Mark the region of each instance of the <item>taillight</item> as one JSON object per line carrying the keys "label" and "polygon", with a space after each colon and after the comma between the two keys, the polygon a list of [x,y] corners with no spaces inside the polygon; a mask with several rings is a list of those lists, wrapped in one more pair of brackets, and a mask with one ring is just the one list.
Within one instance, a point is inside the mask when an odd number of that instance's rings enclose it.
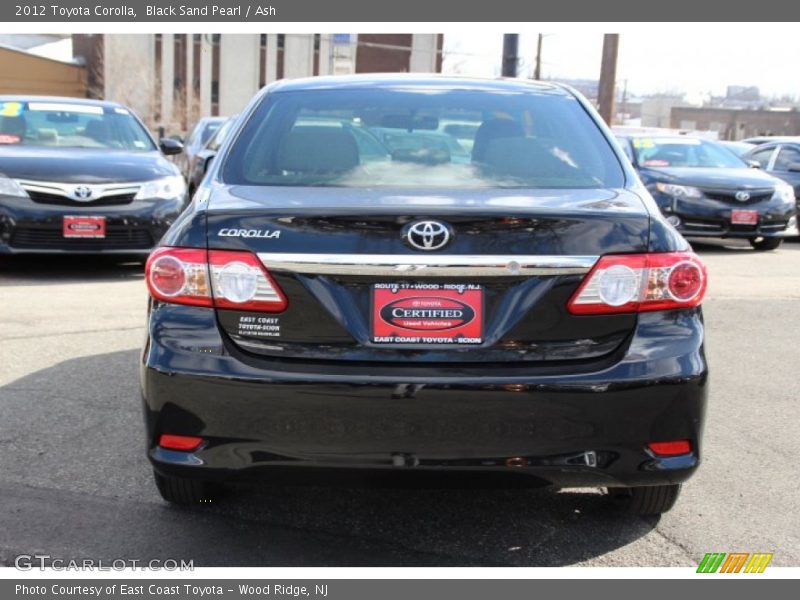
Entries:
{"label": "taillight", "polygon": [[578,315],[621,313],[687,308],[699,305],[705,293],[707,281],[705,266],[694,253],[660,253],[604,256],[597,262],[568,303],[568,312]]}
{"label": "taillight", "polygon": [[239,310],[265,312],[280,312],[286,309],[287,301],[281,289],[274,281],[256,255],[248,252],[210,250],[209,258],[215,307]]}
{"label": "taillight", "polygon": [[164,302],[202,306],[213,306],[208,278],[207,252],[203,249],[171,248],[165,247],[155,250],[150,256],[146,264],[145,273],[148,289],[153,297]]}
{"label": "taillight", "polygon": [[287,300],[280,288],[254,254],[244,251],[227,251],[163,247],[154,251],[148,259],[145,271],[148,288],[154,299],[169,303],[195,305],[258,312],[280,312],[286,309]]}

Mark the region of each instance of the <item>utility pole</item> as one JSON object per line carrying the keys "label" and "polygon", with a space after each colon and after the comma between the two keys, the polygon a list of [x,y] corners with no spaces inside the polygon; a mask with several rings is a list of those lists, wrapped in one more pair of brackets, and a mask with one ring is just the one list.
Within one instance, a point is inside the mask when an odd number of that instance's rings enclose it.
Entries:
{"label": "utility pole", "polygon": [[504,34],[503,43],[502,70],[502,77],[517,77],[518,55],[518,48],[519,34]]}
{"label": "utility pole", "polygon": [[537,48],[535,64],[534,76],[534,80],[541,80],[541,60],[542,48],[543,34],[539,32],[537,42]]}
{"label": "utility pole", "polygon": [[604,34],[600,79],[598,89],[598,108],[601,116],[610,127],[613,123],[614,115],[615,85],[617,61],[619,38],[619,34]]}

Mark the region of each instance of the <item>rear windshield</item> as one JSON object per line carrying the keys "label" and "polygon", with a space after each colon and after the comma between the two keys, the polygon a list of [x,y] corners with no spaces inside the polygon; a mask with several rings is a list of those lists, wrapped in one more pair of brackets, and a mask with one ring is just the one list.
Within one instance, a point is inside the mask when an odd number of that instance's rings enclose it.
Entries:
{"label": "rear windshield", "polygon": [[644,137],[632,139],[632,144],[638,164],[645,167],[689,167],[712,168],[738,168],[748,166],[732,151],[719,144],[695,138],[653,138]]}
{"label": "rear windshield", "polygon": [[415,187],[470,188],[503,187],[576,188],[620,187],[624,181],[622,169],[604,136],[576,99],[560,92],[509,93],[439,89],[390,89],[385,88],[283,92],[268,94],[244,127],[226,159],[221,177],[229,184],[272,186]]}
{"label": "rear windshield", "polygon": [[151,151],[156,149],[151,139],[145,130],[126,108],[106,107],[71,103],[0,101],[0,145],[111,149]]}

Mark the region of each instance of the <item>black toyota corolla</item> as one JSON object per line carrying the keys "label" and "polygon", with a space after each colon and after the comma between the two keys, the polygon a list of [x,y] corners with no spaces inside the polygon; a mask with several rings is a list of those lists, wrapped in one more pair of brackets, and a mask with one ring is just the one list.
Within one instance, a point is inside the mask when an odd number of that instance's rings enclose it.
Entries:
{"label": "black toyota corolla", "polygon": [[620,139],[643,182],[665,216],[683,235],[693,237],[746,238],[754,249],[765,251],[777,249],[785,237],[798,235],[794,191],[791,186],[764,172],[751,166],[722,145],[697,138],[684,136],[625,136]]}
{"label": "black toyota corolla", "polygon": [[181,152],[181,144],[165,139],[158,146],[140,120],[128,109],[115,103],[65,98],[0,96],[0,254],[47,253],[106,253],[147,255],[186,205],[185,184],[177,169],[163,155]]}
{"label": "black toyota corolla", "polygon": [[[200,503],[224,481],[269,476],[270,469],[351,469],[491,471],[523,473],[551,485],[604,487],[642,515],[667,511],[699,462],[708,381],[701,302],[706,288],[706,269],[683,238],[666,221],[588,102],[564,87],[512,80],[479,80],[424,76],[357,76],[279,82],[265,88],[245,110],[192,202],[149,259],[145,275],[150,293],[148,334],[141,364],[148,453],[162,497],[175,503]],[[458,153],[440,139],[450,124],[459,124]]]}

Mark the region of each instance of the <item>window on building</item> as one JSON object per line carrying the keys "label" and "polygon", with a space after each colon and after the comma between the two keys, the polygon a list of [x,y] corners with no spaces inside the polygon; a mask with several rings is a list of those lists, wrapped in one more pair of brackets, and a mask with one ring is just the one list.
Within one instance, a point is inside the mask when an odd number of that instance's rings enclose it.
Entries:
{"label": "window on building", "polygon": [[154,39],[154,63],[155,70],[154,93],[154,102],[153,100],[154,112],[153,117],[156,123],[160,122],[162,111],[162,100],[161,96],[162,92],[162,73],[163,51],[163,38],[162,34],[155,34]]}
{"label": "window on building", "polygon": [[187,34],[174,34],[174,44],[173,67],[174,78],[173,83],[173,100],[176,120],[181,130],[184,131],[188,128],[188,108],[189,104],[188,99],[189,91],[187,88],[187,55],[188,51],[187,44],[188,38]]}
{"label": "window on building", "polygon": [[201,34],[193,34],[192,43],[192,82],[191,87],[192,93],[191,112],[190,117],[192,122],[196,121],[200,116],[201,94],[202,38]]}
{"label": "window on building", "polygon": [[219,100],[220,59],[221,34],[213,34],[211,37],[212,51],[211,96],[211,113],[214,117],[219,115]]}
{"label": "window on building", "polygon": [[267,77],[266,75],[267,67],[267,34],[260,34],[259,65],[259,88],[265,86]]}

